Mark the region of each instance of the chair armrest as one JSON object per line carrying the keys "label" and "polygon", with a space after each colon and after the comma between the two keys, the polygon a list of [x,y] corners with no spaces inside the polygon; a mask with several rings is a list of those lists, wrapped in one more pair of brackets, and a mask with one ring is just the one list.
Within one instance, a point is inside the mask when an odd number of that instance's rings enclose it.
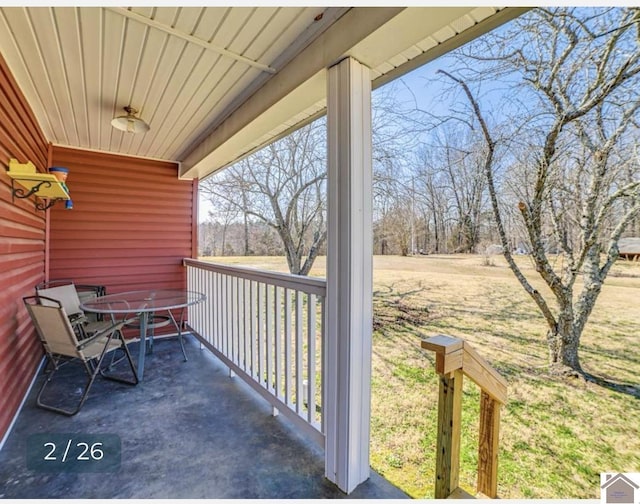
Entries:
{"label": "chair armrest", "polygon": [[136,317],[128,319],[122,320],[113,324],[107,328],[95,333],[89,337],[81,341],[77,347],[78,350],[81,350],[92,343],[96,340],[106,335],[111,334],[122,329],[126,325],[132,322]]}
{"label": "chair armrest", "polygon": [[106,287],[102,285],[79,284],[75,284],[75,287],[78,292],[84,292],[91,291],[95,293],[97,297],[105,296],[106,292]]}
{"label": "chair armrest", "polygon": [[88,321],[87,317],[82,313],[77,313],[69,315],[68,316],[69,320],[72,325],[84,323]]}

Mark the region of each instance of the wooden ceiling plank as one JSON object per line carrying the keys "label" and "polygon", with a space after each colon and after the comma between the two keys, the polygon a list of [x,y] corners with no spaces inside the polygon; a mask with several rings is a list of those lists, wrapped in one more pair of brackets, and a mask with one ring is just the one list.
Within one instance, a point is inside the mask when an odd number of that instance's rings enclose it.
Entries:
{"label": "wooden ceiling plank", "polygon": [[201,7],[182,7],[179,12],[178,18],[172,27],[177,31],[189,35],[193,36],[194,31],[199,22],[200,19],[203,15],[205,8]]}
{"label": "wooden ceiling plank", "polygon": [[[193,116],[191,116],[190,128],[193,130],[187,134],[193,142],[196,140],[202,130],[224,111],[237,96],[231,93],[217,92],[209,95],[203,100]],[[249,69],[234,62],[226,68],[217,84],[217,88],[221,90],[230,89],[245,89],[258,75],[257,69]],[[176,148],[174,155],[176,160],[181,151]],[[195,131],[193,129],[193,124],[196,124]],[[177,144],[177,142],[172,142],[172,145]],[[199,123],[195,122],[200,119]]]}
{"label": "wooden ceiling plank", "polygon": [[68,123],[67,128],[72,144],[88,148],[89,143],[84,60],[82,56],[80,22],[77,8],[61,7],[53,9],[60,46],[60,63],[64,71],[66,82],[66,93],[70,108],[69,112],[65,119]]}
{"label": "wooden ceiling plank", "polygon": [[195,66],[194,71],[189,80],[189,92],[181,94],[181,100],[176,100],[172,112],[174,119],[170,128],[165,128],[163,132],[155,138],[155,142],[160,142],[159,148],[162,157],[169,159],[175,159],[176,151],[171,147],[176,143],[181,144],[189,135],[193,135],[194,125],[198,124],[201,117],[210,117],[211,108],[214,104],[219,102],[228,90],[220,85],[220,76],[235,63],[213,53],[205,51],[201,58]]}
{"label": "wooden ceiling plank", "polygon": [[[155,140],[164,128],[172,129],[172,121],[176,118],[172,115],[172,111],[177,110],[175,106],[177,101],[186,100],[188,91],[186,85],[192,72],[203,52],[201,48],[191,45],[187,45],[181,54],[177,63],[171,70],[171,75],[163,91],[162,96],[153,110],[151,114],[147,116],[148,124],[153,124],[157,118],[165,118],[169,120],[160,121],[163,126],[150,131],[146,134],[142,147],[146,143],[152,151]],[[182,91],[187,89],[186,93]]]}
{"label": "wooden ceiling plank", "polygon": [[[195,100],[188,109],[193,109],[193,114],[184,114],[184,118],[187,122],[180,121],[175,129],[179,134],[174,136],[168,144],[164,154],[172,159],[177,160],[185,142],[190,143],[196,141],[202,130],[208,124],[223,110],[233,98],[232,95],[222,92],[218,92],[209,96],[197,106]],[[252,80],[256,77],[258,73],[257,69],[248,69],[238,65],[233,65],[228,73],[225,74],[219,85],[220,89],[236,86],[242,88],[249,85]],[[198,124],[199,127],[193,128],[193,124]],[[201,89],[206,92],[206,86]]]}
{"label": "wooden ceiling plank", "polygon": [[[107,117],[113,117],[120,112],[117,102],[119,78],[122,64],[122,51],[124,46],[125,24],[125,19],[108,11],[102,16],[103,30],[103,38],[100,52],[102,67],[102,89],[101,106],[105,111],[110,110]],[[112,139],[115,135],[119,141],[121,133],[110,127],[101,127],[99,145],[100,150],[109,151],[112,146]]]}
{"label": "wooden ceiling plank", "polygon": [[38,42],[39,51],[42,64],[45,68],[48,84],[52,92],[52,101],[46,106],[54,109],[58,125],[55,129],[57,133],[55,140],[61,142],[70,143],[76,140],[74,133],[75,128],[72,107],[68,90],[68,82],[63,60],[63,56],[60,51],[60,41],[58,35],[58,30],[55,20],[53,8],[29,9],[29,14]]}
{"label": "wooden ceiling plank", "polygon": [[215,34],[211,42],[213,44],[220,47],[229,47],[233,42],[249,19],[255,9],[254,7],[232,7],[227,12],[223,22]]}
{"label": "wooden ceiling plank", "polygon": [[153,116],[156,112],[165,93],[165,89],[169,86],[176,68],[179,63],[185,49],[186,42],[178,39],[169,37],[163,47],[160,57],[156,58],[157,64],[153,76],[153,84],[149,89],[144,105],[147,116],[145,120],[151,121]]}
{"label": "wooden ceiling plank", "polygon": [[[278,11],[278,7],[264,7],[259,9],[254,9],[250,16],[246,20],[244,24],[234,36],[232,42],[227,46],[230,51],[246,56],[247,49],[254,43],[258,43],[257,40],[264,31],[268,29],[269,24],[273,24],[273,18]],[[267,43],[272,42],[269,40],[264,42]]]}
{"label": "wooden ceiling plank", "polygon": [[[247,56],[259,60],[267,62],[273,66],[273,61],[291,45],[291,41],[294,40],[314,23],[314,16],[322,12],[323,8],[281,8],[273,22],[263,32],[260,37],[247,51]],[[261,41],[267,37],[271,38],[269,43]]]}
{"label": "wooden ceiling plank", "polygon": [[[158,88],[158,80],[162,74],[168,76],[164,64],[170,37],[167,33],[154,30],[148,30],[145,46],[139,68],[139,77],[136,81],[132,94],[131,102],[139,111],[139,116],[148,123],[158,103],[153,98],[152,90]],[[128,146],[124,153],[135,155],[140,152],[140,148],[147,135],[128,135]],[[176,40],[176,58],[179,57],[180,43]]]}
{"label": "wooden ceiling plank", "polygon": [[[52,130],[48,115],[44,111],[40,94],[32,75],[26,65],[20,48],[12,31],[12,27],[5,15],[5,11],[11,9],[0,10],[0,29],[4,35],[4,40],[11,42],[6,44],[2,55],[8,67],[3,64],[0,68],[0,72],[9,72],[9,68],[13,69],[12,73],[15,80],[23,83],[21,90],[27,101],[31,106],[35,119],[46,139]],[[38,138],[34,138],[35,144],[39,143],[42,139]]]}
{"label": "wooden ceiling plank", "polygon": [[[146,46],[148,31],[148,27],[130,21],[126,21],[120,72],[118,76],[118,84],[114,104],[116,108],[115,116],[123,115],[127,112],[123,108],[130,105],[136,109],[138,117],[145,119],[148,115],[148,111],[143,109],[143,104],[133,101],[133,95],[136,84],[140,78],[140,63]],[[126,152],[134,136],[130,134],[112,128],[112,134],[113,150]]]}
{"label": "wooden ceiling plank", "polygon": [[37,38],[26,8],[2,8],[4,19],[7,25],[7,33],[11,36],[4,35],[5,40],[11,39],[12,44],[5,48],[3,43],[3,54],[15,78],[20,84],[23,93],[31,105],[45,135],[49,139],[54,138],[61,123],[57,110],[54,96],[39,47]]}
{"label": "wooden ceiling plank", "polygon": [[230,8],[228,7],[210,7],[205,10],[201,19],[193,34],[193,36],[211,43],[213,38],[219,29],[226,15]]}
{"label": "wooden ceiling plank", "polygon": [[85,109],[84,113],[87,118],[87,145],[82,147],[90,148],[98,145],[101,131],[108,128],[108,123],[111,115],[103,113],[102,92],[102,49],[101,45],[103,26],[101,9],[79,9],[81,49],[84,74],[83,74],[85,90]]}

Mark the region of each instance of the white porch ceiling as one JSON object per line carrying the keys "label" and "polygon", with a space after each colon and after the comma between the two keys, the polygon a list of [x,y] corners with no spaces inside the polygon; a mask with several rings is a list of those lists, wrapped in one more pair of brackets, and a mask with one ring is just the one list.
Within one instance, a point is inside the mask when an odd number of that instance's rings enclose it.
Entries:
{"label": "white porch ceiling", "polygon": [[[33,110],[47,139],[53,144],[181,162],[182,177],[202,177],[233,162],[308,118],[317,116],[325,107],[325,68],[349,55],[369,66],[375,87],[520,14],[525,8],[464,7],[356,8],[328,7],[0,7],[0,50]],[[127,134],[112,128],[109,122],[129,104],[140,111],[138,115],[151,126],[147,134]]]}

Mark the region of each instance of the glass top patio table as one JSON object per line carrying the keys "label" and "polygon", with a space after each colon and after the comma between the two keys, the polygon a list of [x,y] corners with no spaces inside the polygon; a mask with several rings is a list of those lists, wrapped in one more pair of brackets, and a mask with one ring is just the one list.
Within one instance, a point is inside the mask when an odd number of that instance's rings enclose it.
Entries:
{"label": "glass top patio table", "polygon": [[147,327],[152,326],[155,312],[167,312],[170,317],[165,317],[173,322],[178,332],[178,336],[186,361],[186,355],[182,342],[181,333],[182,315],[178,324],[170,310],[179,309],[183,310],[187,307],[202,302],[207,298],[204,294],[194,291],[175,289],[149,289],[111,294],[92,299],[80,304],[81,310],[89,312],[114,315],[121,314],[135,314],[140,319],[140,345],[137,370],[139,381],[143,379],[146,348]]}
{"label": "glass top patio table", "polygon": [[81,304],[81,308],[85,311],[108,314],[137,313],[161,311],[183,308],[204,301],[206,296],[200,292],[175,289],[150,289],[111,294],[89,300]]}

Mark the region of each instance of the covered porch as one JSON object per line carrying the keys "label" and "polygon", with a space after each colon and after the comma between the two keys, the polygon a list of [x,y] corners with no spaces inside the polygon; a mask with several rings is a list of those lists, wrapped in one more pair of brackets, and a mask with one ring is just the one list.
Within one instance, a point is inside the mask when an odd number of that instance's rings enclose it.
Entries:
{"label": "covered porch", "polygon": [[[18,200],[12,180],[0,169],[0,205],[6,218],[0,224],[0,383],[0,436],[6,440],[0,456],[10,461],[32,430],[69,426],[70,431],[113,432],[136,440],[121,463],[138,464],[148,477],[156,456],[139,448],[160,429],[168,429],[151,449],[162,449],[161,442],[171,443],[173,454],[159,460],[150,489],[138,492],[136,483],[107,486],[108,478],[89,477],[97,497],[219,496],[205,480],[209,465],[217,471],[210,476],[231,492],[220,496],[268,497],[375,496],[389,495],[369,467],[372,288],[371,256],[372,224],[371,90],[517,16],[526,9],[482,7],[294,8],[106,8],[0,8],[0,18],[7,35],[0,44],[0,97],[5,105],[0,123],[0,163],[8,170],[10,159],[33,164],[41,174],[54,165],[70,168],[68,183],[75,209],[33,207],[35,195]],[[107,400],[126,402],[131,412],[108,422],[90,412],[90,402],[74,419],[46,419],[22,404],[42,360],[42,352],[21,301],[39,282],[62,278],[106,287],[108,293],[157,288],[193,289],[206,292],[211,303],[189,311],[189,323],[202,337],[202,342],[227,368],[245,379],[250,388],[227,378],[228,371],[205,353],[194,352],[211,375],[193,382],[160,365],[159,390],[148,392],[154,380],[148,375],[138,389]],[[327,117],[328,270],[326,284],[293,277],[212,271],[194,262],[197,257],[198,181],[326,113]],[[56,496],[60,488],[81,497],[82,477],[53,475],[39,477],[18,471],[5,474],[8,489],[38,480]],[[139,135],[111,128],[112,118],[125,106],[137,107],[150,128]],[[310,449],[288,430],[284,419],[262,417],[266,403],[257,403],[253,412],[232,411],[239,403],[252,403],[255,392],[319,449]],[[231,396],[208,390],[208,409],[182,408],[180,400],[202,401],[193,391],[213,384],[238,390]],[[184,432],[192,450],[208,447],[202,458],[178,455]],[[162,488],[162,472],[183,474],[187,483]],[[229,469],[224,462],[236,449],[245,468]],[[266,471],[265,463],[280,476],[265,475],[268,486],[245,471]],[[163,427],[162,400],[169,398],[170,421]],[[246,448],[268,445],[264,460]],[[223,437],[224,417],[239,419]],[[305,454],[305,463],[290,457],[292,448]],[[190,369],[191,361],[175,369]]]}
{"label": "covered porch", "polygon": [[[98,379],[81,413],[72,418],[57,415],[35,407],[35,395],[43,376],[39,376],[0,454],[0,498],[50,499],[54,498],[143,499],[156,498],[189,499],[220,499],[345,498],[345,494],[324,478],[324,449],[299,432],[284,416],[273,417],[270,405],[239,378],[229,376],[228,368],[207,350],[202,349],[194,335],[186,337],[187,362],[183,362],[178,340],[170,338],[156,340],[153,353],[148,356],[144,382],[134,387]],[[44,472],[29,470],[25,456],[29,435],[55,433],[76,434],[117,434],[121,440],[121,460],[117,471],[104,473]],[[370,479],[350,494],[349,498],[406,498],[405,494],[377,474],[372,473]],[[82,371],[78,365],[68,373],[82,381]],[[138,344],[132,343],[131,350],[136,355]]]}

